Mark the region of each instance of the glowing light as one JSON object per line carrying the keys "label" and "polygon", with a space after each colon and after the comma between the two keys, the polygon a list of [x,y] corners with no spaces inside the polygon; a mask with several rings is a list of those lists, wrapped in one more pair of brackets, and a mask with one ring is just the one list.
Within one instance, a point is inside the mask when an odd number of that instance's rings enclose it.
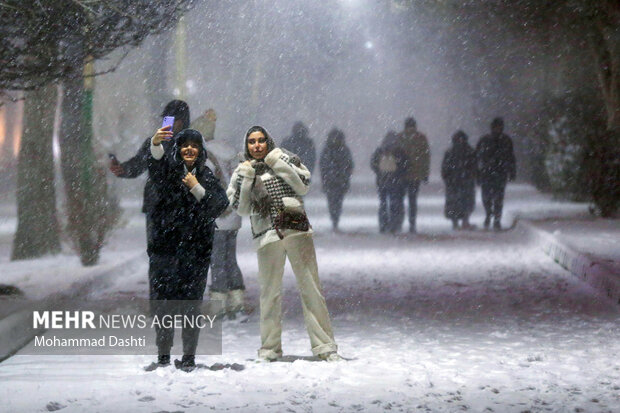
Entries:
{"label": "glowing light", "polygon": [[362,0],[341,0],[341,4],[342,2],[344,6],[349,7],[357,7],[360,5],[361,1]]}
{"label": "glowing light", "polygon": [[365,48],[368,49],[373,49],[374,45],[371,41],[366,41],[364,45]]}
{"label": "glowing light", "polygon": [[1,107],[0,108],[0,147],[1,149],[5,141],[6,136],[6,126],[5,107]]}
{"label": "glowing light", "polygon": [[21,141],[23,126],[24,100],[21,100],[17,102],[15,121],[15,125],[13,129],[13,152],[14,156],[17,156],[19,152]]}

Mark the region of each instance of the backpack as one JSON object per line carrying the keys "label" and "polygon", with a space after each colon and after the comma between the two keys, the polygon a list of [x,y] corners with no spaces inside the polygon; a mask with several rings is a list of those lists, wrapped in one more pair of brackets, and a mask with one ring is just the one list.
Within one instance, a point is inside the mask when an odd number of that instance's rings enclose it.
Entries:
{"label": "backpack", "polygon": [[396,172],[397,168],[397,162],[396,158],[392,153],[388,152],[383,152],[380,156],[378,168],[381,173],[391,173]]}

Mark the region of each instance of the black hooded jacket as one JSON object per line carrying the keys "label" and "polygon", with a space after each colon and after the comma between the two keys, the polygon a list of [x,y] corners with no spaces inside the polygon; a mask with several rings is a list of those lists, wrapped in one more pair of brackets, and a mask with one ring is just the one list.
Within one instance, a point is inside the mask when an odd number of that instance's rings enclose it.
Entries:
{"label": "black hooded jacket", "polygon": [[345,142],[345,137],[343,132],[337,129],[334,129],[329,133],[327,141],[321,153],[319,162],[320,168],[323,192],[337,193],[342,194],[346,193],[349,189],[351,176],[354,168],[354,164],[351,152]]}
{"label": "black hooded jacket", "polygon": [[478,165],[478,178],[481,184],[495,184],[504,183],[508,180],[514,180],[516,176],[516,164],[512,141],[510,137],[502,133],[498,135],[485,135],[479,141],[476,148],[476,153]]}
{"label": "black hooded jacket", "polygon": [[[229,203],[225,191],[221,186],[218,180],[206,165],[206,152],[203,139],[199,132],[189,129],[179,132],[174,146],[168,146],[162,159],[157,160],[150,156],[149,163],[149,171],[153,185],[156,200],[155,204],[149,213],[153,223],[153,252],[162,255],[178,255],[174,252],[181,250],[199,255],[210,254],[215,226],[215,220],[227,207]],[[182,143],[187,140],[199,140],[201,147],[200,153],[194,165],[193,172],[199,183],[205,190],[205,194],[199,202],[182,180],[186,176],[187,171],[179,153]]]}
{"label": "black hooded jacket", "polygon": [[[396,190],[404,185],[406,173],[407,158],[405,153],[399,145],[398,136],[395,132],[389,131],[384,138],[379,146],[372,155],[370,165],[372,170],[376,175],[376,182],[379,190]],[[384,162],[383,159],[388,159],[389,162]],[[383,164],[387,163],[387,167]]]}

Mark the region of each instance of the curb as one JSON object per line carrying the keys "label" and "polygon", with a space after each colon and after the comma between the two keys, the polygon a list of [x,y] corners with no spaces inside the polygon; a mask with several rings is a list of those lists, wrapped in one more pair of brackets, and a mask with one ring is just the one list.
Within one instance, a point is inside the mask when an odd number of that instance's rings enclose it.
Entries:
{"label": "curb", "polygon": [[[22,348],[28,344],[34,337],[37,334],[31,330],[23,327],[31,320],[32,312],[29,308],[29,302],[26,301],[15,306],[12,311],[0,319],[0,363],[14,355]],[[109,277],[117,270],[128,265],[128,263],[138,261],[135,259],[146,253],[143,250],[138,253],[134,254],[119,262],[94,267],[87,279],[74,282],[66,291],[55,293],[36,301],[43,301],[52,306],[64,302],[69,302],[85,298],[98,287],[104,286],[116,277]]]}
{"label": "curb", "polygon": [[525,230],[534,240],[540,244],[543,251],[564,268],[573,274],[586,282],[601,292],[615,304],[620,304],[620,277],[614,275],[614,271],[605,264],[595,260],[583,253],[579,252],[569,245],[560,241],[553,235],[545,231],[538,228],[530,222],[519,220],[517,226]]}

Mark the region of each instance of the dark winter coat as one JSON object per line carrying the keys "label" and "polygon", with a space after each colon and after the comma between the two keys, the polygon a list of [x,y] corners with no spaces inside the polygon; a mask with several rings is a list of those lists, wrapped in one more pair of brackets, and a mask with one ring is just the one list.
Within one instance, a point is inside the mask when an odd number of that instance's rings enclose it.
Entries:
{"label": "dark winter coat", "polygon": [[514,180],[516,176],[516,162],[511,138],[504,134],[497,135],[499,136],[486,135],[481,138],[478,143],[476,149],[478,176],[479,183],[483,185],[488,184],[505,184],[507,180]]}
{"label": "dark winter coat", "polygon": [[312,173],[314,169],[316,161],[316,151],[314,143],[309,136],[309,132],[303,123],[299,122],[294,125],[292,135],[282,141],[280,147],[289,151],[297,155],[301,160],[301,161],[308,169]]}
{"label": "dark winter coat", "polygon": [[396,134],[392,133],[387,135],[379,146],[372,155],[370,165],[372,170],[376,175],[376,183],[379,191],[386,190],[396,190],[405,184],[407,172],[407,157],[398,142],[398,138]]}
{"label": "dark winter coat", "polygon": [[[136,178],[148,169],[149,160],[151,159],[150,147],[151,143],[151,137],[148,137],[139,148],[137,153],[130,159],[120,164],[123,169],[124,173],[118,176],[121,178],[127,178],[131,179]],[[185,129],[189,127],[190,123],[190,117],[189,108],[186,103],[178,100],[173,100],[167,104],[161,116],[175,116],[182,120],[183,124],[182,128]],[[143,203],[142,212],[146,214],[158,203],[157,194],[154,188],[150,174],[148,175],[143,194]]]}
{"label": "dark winter coat", "polygon": [[475,152],[465,139],[457,140],[453,138],[453,146],[445,153],[441,169],[441,175],[446,187],[446,196],[444,213],[447,218],[454,219],[460,219],[468,217],[473,212],[475,205],[476,156]]}
{"label": "dark winter coat", "polygon": [[343,194],[347,192],[350,185],[350,181],[354,166],[354,164],[351,153],[344,140],[344,134],[340,133],[331,133],[321,153],[319,162],[323,192],[328,193]]}
{"label": "dark winter coat", "polygon": [[164,156],[161,160],[149,159],[149,170],[155,193],[156,203],[149,213],[153,223],[153,232],[152,237],[154,253],[158,255],[173,255],[178,251],[187,251],[198,257],[203,256],[210,257],[215,226],[215,219],[229,206],[225,191],[221,186],[219,181],[205,164],[206,159],[204,148],[195,164],[195,175],[199,183],[205,190],[204,196],[199,202],[182,181],[186,173],[183,162],[179,158],[178,149],[175,145],[167,148]]}
{"label": "dark winter coat", "polygon": [[399,144],[407,157],[406,170],[406,177],[409,182],[427,181],[430,173],[430,149],[427,137],[423,134],[417,131],[411,135],[407,135],[403,130],[399,137]]}

